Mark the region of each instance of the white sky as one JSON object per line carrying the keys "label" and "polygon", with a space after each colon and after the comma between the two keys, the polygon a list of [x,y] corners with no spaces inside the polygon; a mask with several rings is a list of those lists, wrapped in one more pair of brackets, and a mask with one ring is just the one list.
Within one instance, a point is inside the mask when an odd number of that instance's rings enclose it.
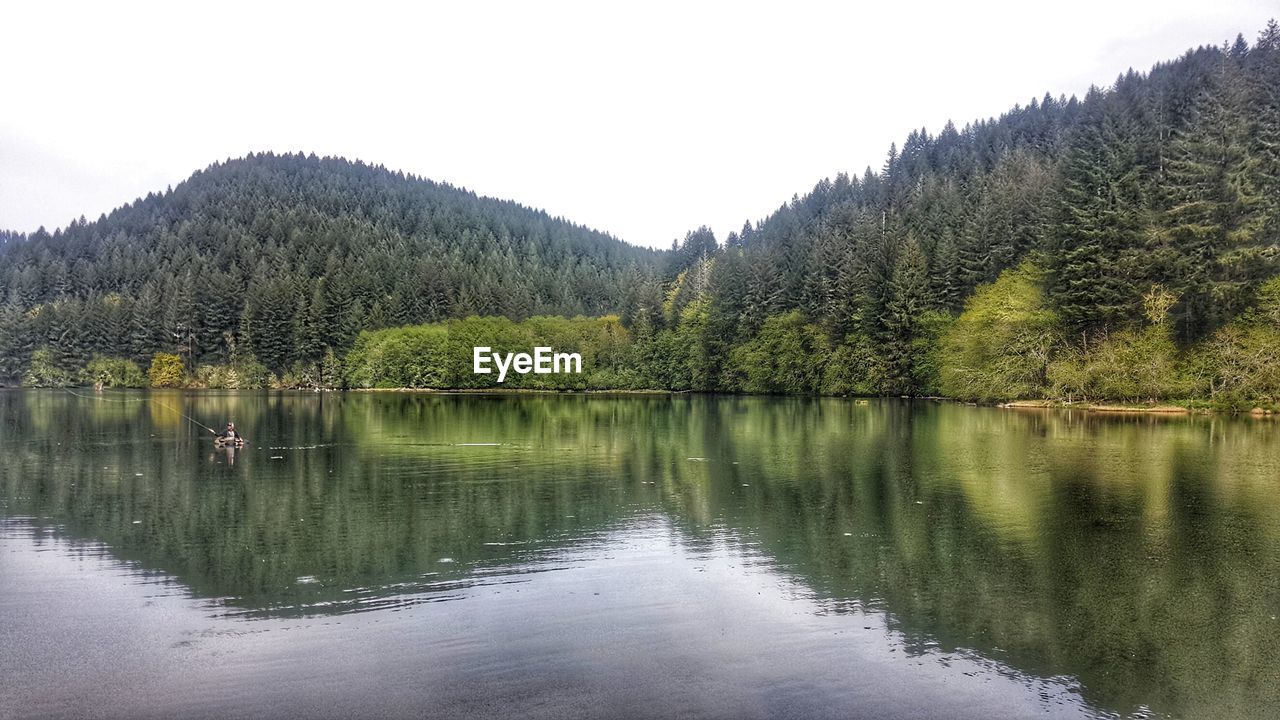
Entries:
{"label": "white sky", "polygon": [[1046,93],[1082,94],[1090,84],[1109,85],[1120,72],[1176,57],[1192,45],[1217,44],[1241,31],[1251,42],[1280,4],[1248,0],[885,3],[610,2],[447,2],[403,6],[371,2],[285,4],[255,3],[123,3],[13,2],[0,6],[0,227],[23,231],[62,226],[82,213],[90,219],[138,196],[173,185],[216,160],[262,150],[315,152],[380,163],[543,209],[643,245],[664,246],[700,224],[710,224],[720,238],[836,173],[880,166],[890,143],[923,125],[935,132],[951,117],[959,127]]}

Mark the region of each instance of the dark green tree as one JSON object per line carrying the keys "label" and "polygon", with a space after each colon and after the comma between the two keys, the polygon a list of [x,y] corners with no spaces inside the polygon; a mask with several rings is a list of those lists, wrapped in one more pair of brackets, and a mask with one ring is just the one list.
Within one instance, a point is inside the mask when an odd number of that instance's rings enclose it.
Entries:
{"label": "dark green tree", "polygon": [[1138,311],[1137,265],[1143,245],[1144,208],[1132,126],[1096,89],[1085,102],[1089,104],[1088,114],[1076,129],[1065,158],[1061,204],[1054,230],[1049,281],[1052,301],[1064,323],[1072,330],[1090,332],[1132,319]]}

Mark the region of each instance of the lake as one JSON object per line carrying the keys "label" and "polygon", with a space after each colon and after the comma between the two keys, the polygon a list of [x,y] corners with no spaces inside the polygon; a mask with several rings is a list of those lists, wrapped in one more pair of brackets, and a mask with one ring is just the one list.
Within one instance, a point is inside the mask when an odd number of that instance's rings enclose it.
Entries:
{"label": "lake", "polygon": [[[0,391],[0,717],[660,717],[726,718],[1275,717],[1280,709],[1280,422],[1218,416],[1169,417],[987,408],[923,401],[696,396],[646,396],[116,392]],[[215,428],[233,419],[251,442],[241,450],[214,450],[209,434],[185,416]]]}

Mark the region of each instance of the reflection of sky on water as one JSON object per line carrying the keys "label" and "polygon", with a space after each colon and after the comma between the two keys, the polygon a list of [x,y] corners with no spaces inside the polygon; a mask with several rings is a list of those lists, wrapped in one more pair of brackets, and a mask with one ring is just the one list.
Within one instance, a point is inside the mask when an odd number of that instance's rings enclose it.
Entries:
{"label": "reflection of sky on water", "polygon": [[6,617],[4,647],[24,649],[0,660],[4,676],[25,678],[17,692],[0,693],[0,715],[122,716],[295,714],[315,717],[452,715],[495,712],[514,716],[801,717],[923,717],[946,707],[948,717],[1075,717],[1092,715],[1066,678],[1036,679],[972,653],[909,645],[878,611],[846,609],[835,614],[748,544],[718,534],[690,542],[661,515],[642,515],[547,552],[532,551],[521,564],[477,566],[456,580],[398,588],[351,588],[348,612],[269,617],[236,611],[233,599],[196,599],[172,578],[116,559],[101,543],[73,543],[44,534],[29,521],[11,520],[0,525],[0,574],[10,580],[0,594]]}

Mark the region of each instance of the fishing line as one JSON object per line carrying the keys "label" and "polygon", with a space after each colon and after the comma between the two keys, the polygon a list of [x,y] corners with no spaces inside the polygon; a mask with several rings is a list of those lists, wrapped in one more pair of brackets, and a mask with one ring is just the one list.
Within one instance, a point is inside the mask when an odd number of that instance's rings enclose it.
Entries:
{"label": "fishing line", "polygon": [[217,435],[217,431],[202,423],[188,415],[162,401],[150,397],[144,398],[117,400],[96,396],[80,394],[64,387],[63,390],[69,394],[80,398],[108,402],[119,403],[124,404],[142,402],[151,402],[174,412],[198,426],[207,430],[211,433]]}

